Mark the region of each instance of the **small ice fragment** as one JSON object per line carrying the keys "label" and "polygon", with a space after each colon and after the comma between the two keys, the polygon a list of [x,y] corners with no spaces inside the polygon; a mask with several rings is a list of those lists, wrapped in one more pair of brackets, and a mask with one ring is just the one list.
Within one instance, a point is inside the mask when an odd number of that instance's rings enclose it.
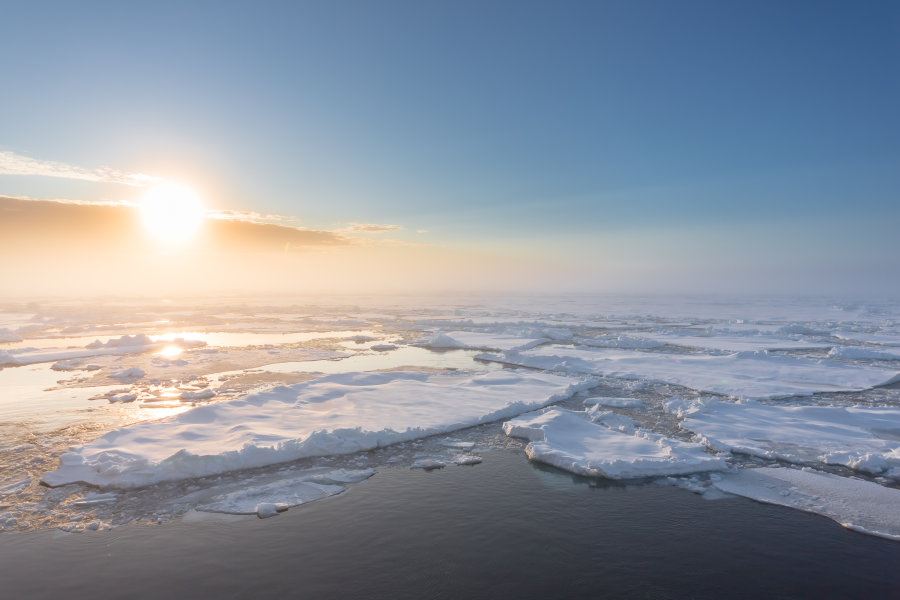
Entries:
{"label": "small ice fragment", "polygon": [[412,469],[420,468],[428,471],[437,469],[441,469],[445,467],[445,463],[437,459],[431,458],[422,458],[414,461],[410,467]]}
{"label": "small ice fragment", "polygon": [[121,393],[112,396],[108,399],[110,403],[129,403],[135,401],[138,397],[136,393]]}
{"label": "small ice fragment", "polygon": [[134,367],[122,370],[111,373],[108,377],[122,381],[128,381],[140,379],[146,375],[145,371],[137,367]]}
{"label": "small ice fragment", "polygon": [[398,348],[398,346],[394,344],[376,344],[371,346],[370,345],[370,349],[376,351],[389,351],[394,350]]}
{"label": "small ice fragment", "polygon": [[585,406],[601,406],[621,408],[638,408],[644,405],[643,404],[642,400],[636,398],[616,397],[606,397],[600,396],[587,398],[584,401]]}
{"label": "small ice fragment", "polygon": [[215,391],[208,389],[203,390],[193,391],[186,391],[181,394],[181,400],[198,400],[207,399],[211,398],[215,396]]}
{"label": "small ice fragment", "polygon": [[476,455],[468,454],[461,454],[454,456],[453,461],[456,464],[461,466],[468,465],[473,465],[482,463],[483,461],[482,457]]}

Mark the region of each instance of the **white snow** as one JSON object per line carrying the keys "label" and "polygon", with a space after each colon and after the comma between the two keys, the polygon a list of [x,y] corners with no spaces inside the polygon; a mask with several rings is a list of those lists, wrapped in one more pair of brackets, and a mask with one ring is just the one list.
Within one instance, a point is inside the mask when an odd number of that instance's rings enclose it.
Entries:
{"label": "white snow", "polygon": [[878,474],[900,466],[900,409],[827,406],[776,406],[753,403],[738,404],[708,399],[689,401],[674,399],[666,403],[667,410],[683,417],[681,427],[696,434],[699,440],[715,450],[725,450],[796,463],[820,463],[844,466],[869,473]]}
{"label": "white snow", "polygon": [[438,332],[416,344],[421,346],[438,349],[473,349],[505,351],[515,349],[526,349],[547,341],[547,338],[527,338],[506,334],[462,331]]}
{"label": "white snow", "polygon": [[110,373],[108,377],[122,381],[133,381],[143,377],[147,374],[144,370],[137,367],[133,367],[124,369]]}
{"label": "white snow", "polygon": [[853,346],[838,346],[831,349],[828,354],[829,357],[841,359],[885,360],[900,360],[900,348],[881,347],[877,348]]}
{"label": "white snow", "polygon": [[580,475],[620,479],[636,478],[690,473],[723,469],[725,465],[724,458],[706,453],[702,445],[689,443],[642,431],[630,435],[590,422],[585,414],[558,408],[551,408],[542,412],[526,415],[504,423],[503,428],[507,435],[531,440],[525,450],[528,457]]}
{"label": "white snow", "polygon": [[658,345],[666,344],[670,345],[707,350],[716,350],[730,352],[751,352],[763,350],[788,350],[829,348],[830,344],[791,339],[757,335],[750,336],[694,335],[646,334],[634,334]]}
{"label": "white snow", "polygon": [[806,469],[802,470],[783,468],[757,468],[724,474],[712,484],[722,491],[750,498],[758,501],[785,506],[825,516],[838,522],[846,528],[889,539],[900,540],[900,490],[885,487],[874,483]]}
{"label": "white snow", "polygon": [[283,462],[306,457],[353,453],[506,418],[564,399],[593,383],[549,374],[505,370],[478,374],[441,374],[413,372],[345,373],[320,378],[229,401],[201,406],[159,421],[141,423],[111,432],[62,456],[58,470],[44,474],[43,481],[51,487],[79,481],[104,487],[137,487],[161,481],[182,479]]}
{"label": "white snow", "polygon": [[764,352],[741,353],[719,356],[693,355],[553,346],[537,348],[523,352],[511,351],[499,355],[481,354],[475,358],[508,364],[572,373],[655,380],[679,385],[698,390],[747,399],[762,399],[814,394],[823,391],[856,391],[900,381],[900,371],[846,364],[828,360],[818,360],[771,354]]}

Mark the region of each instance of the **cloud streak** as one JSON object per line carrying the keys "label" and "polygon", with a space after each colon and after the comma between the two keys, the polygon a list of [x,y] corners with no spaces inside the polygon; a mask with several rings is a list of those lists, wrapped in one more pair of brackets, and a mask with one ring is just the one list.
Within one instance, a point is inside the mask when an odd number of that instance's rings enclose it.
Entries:
{"label": "cloud streak", "polygon": [[406,229],[400,225],[380,224],[354,223],[349,223],[348,226],[337,231],[344,233],[384,233],[400,231]]}
{"label": "cloud streak", "polygon": [[103,183],[110,183],[141,187],[161,182],[161,178],[141,173],[128,173],[105,166],[93,169],[88,169],[60,162],[39,160],[4,150],[0,155],[0,175],[23,175],[40,176]]}

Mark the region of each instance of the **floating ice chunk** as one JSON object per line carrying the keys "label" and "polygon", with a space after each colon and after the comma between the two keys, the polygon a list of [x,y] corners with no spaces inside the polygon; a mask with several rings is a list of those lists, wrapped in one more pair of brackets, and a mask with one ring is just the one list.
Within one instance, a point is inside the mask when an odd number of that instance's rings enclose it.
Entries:
{"label": "floating ice chunk", "polygon": [[789,507],[825,516],[834,520],[849,529],[889,539],[900,540],[900,490],[889,488],[873,483],[805,469],[801,470],[785,468],[757,468],[725,474],[712,484],[722,491],[750,498],[762,502]]}
{"label": "floating ice chunk", "polygon": [[525,452],[531,460],[543,462],[580,475],[618,479],[623,479],[681,474],[724,469],[724,458],[707,454],[702,445],[683,442],[647,432],[629,435],[590,422],[584,414],[552,407],[540,413],[535,413],[514,419],[503,424],[506,435],[530,440]]}
{"label": "floating ice chunk", "polygon": [[128,403],[132,402],[136,400],[138,396],[136,393],[121,393],[110,396],[108,399],[110,403]]}
{"label": "floating ice chunk", "polygon": [[111,348],[130,347],[155,346],[155,342],[148,336],[144,334],[137,334],[135,335],[124,335],[118,338],[108,340],[107,342],[102,342],[98,339],[91,343],[84,346],[89,349]]}
{"label": "floating ice chunk", "polygon": [[852,346],[836,346],[829,351],[828,356],[833,358],[844,359],[883,360],[900,360],[900,349],[888,348],[880,348],[876,349],[864,347]]}
{"label": "floating ice chunk", "polygon": [[482,457],[477,455],[467,454],[458,454],[453,457],[453,461],[456,465],[465,466],[469,466],[482,463],[483,461]]}
{"label": "floating ice chunk", "polygon": [[202,400],[212,398],[217,394],[213,390],[207,389],[202,390],[192,391],[186,391],[182,392],[181,397],[182,400]]}
{"label": "floating ice chunk", "polygon": [[416,459],[409,468],[413,469],[420,468],[426,470],[432,470],[444,468],[447,464],[441,460],[431,457]]}
{"label": "floating ice chunk", "polygon": [[818,360],[771,354],[764,352],[737,353],[723,356],[691,355],[667,353],[635,352],[601,349],[552,346],[536,348],[525,352],[506,352],[501,355],[479,354],[477,359],[550,370],[628,378],[645,378],[745,399],[761,399],[813,394],[822,391],[857,391],[900,381],[900,371],[846,364],[827,360]]}
{"label": "floating ice chunk", "polygon": [[257,514],[261,518],[272,516],[291,507],[329,497],[345,491],[344,486],[316,483],[308,480],[306,476],[276,481],[266,484],[252,486],[246,489],[240,489],[219,495],[196,507],[198,511],[227,513],[232,514]]}
{"label": "floating ice chunk", "polygon": [[705,399],[697,401],[673,400],[665,403],[666,410],[682,417],[681,427],[696,434],[699,440],[715,450],[725,450],[800,464],[809,463],[837,464],[876,475],[900,464],[900,408],[858,408],[815,406],[776,406],[753,403],[738,404]]}
{"label": "floating ice chunk", "polygon": [[520,414],[565,398],[594,384],[550,374],[505,370],[474,375],[412,372],[344,373],[320,378],[229,401],[201,406],[162,420],[140,423],[114,431],[61,456],[58,470],[45,474],[42,480],[51,487],[78,481],[100,486],[136,487],[161,481],[197,477],[316,456],[348,454],[451,431]]}
{"label": "floating ice chunk", "polygon": [[132,381],[137,380],[145,376],[146,372],[142,369],[137,367],[133,367],[113,372],[109,374],[110,378],[122,381]]}
{"label": "floating ice chunk", "polygon": [[68,360],[63,360],[55,362],[51,367],[52,370],[63,371],[70,371],[75,370],[82,369],[84,364],[84,359],[70,359]]}
{"label": "floating ice chunk", "polygon": [[386,344],[377,344],[370,346],[370,349],[374,351],[390,351],[395,350],[399,347],[394,344],[384,343]]}
{"label": "floating ice chunk", "polygon": [[653,342],[660,346],[664,344],[707,350],[717,350],[729,352],[751,352],[763,350],[789,350],[829,348],[829,344],[765,336],[683,335],[661,334],[656,335],[648,334],[636,334],[641,336],[647,341]]}
{"label": "floating ice chunk", "polygon": [[453,331],[444,333],[437,333],[416,345],[438,349],[470,349],[497,350],[526,349],[547,341],[545,338],[526,338],[504,334],[462,331]]}
{"label": "floating ice chunk", "polygon": [[593,406],[597,405],[601,406],[623,408],[638,408],[643,406],[643,402],[641,399],[620,397],[605,397],[599,396],[586,398],[584,401],[585,406]]}
{"label": "floating ice chunk", "polygon": [[109,503],[118,499],[118,494],[114,493],[92,493],[71,502],[71,505],[75,507],[82,508],[90,507],[101,504]]}
{"label": "floating ice chunk", "polygon": [[630,336],[621,335],[619,336],[604,336],[593,338],[588,338],[578,337],[573,339],[576,344],[595,347],[630,349],[653,349],[663,346],[664,342]]}

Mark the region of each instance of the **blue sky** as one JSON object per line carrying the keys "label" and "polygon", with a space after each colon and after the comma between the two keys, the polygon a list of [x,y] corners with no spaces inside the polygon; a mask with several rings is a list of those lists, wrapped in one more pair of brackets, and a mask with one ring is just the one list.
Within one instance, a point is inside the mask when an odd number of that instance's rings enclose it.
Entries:
{"label": "blue sky", "polygon": [[[397,224],[407,229],[396,236],[407,241],[557,257],[574,277],[620,277],[638,282],[657,277],[734,286],[752,276],[761,286],[802,281],[833,276],[830,292],[850,286],[900,293],[900,284],[885,282],[884,269],[898,267],[900,198],[900,8],[897,2],[390,2],[136,3],[23,3],[5,8],[0,37],[6,92],[0,95],[0,151],[92,169],[101,166],[192,181],[216,207],[296,216],[307,227],[336,229],[352,222]],[[0,195],[116,201],[132,192],[122,185],[0,173]],[[591,270],[596,256],[622,255],[612,270]],[[662,259],[680,254],[684,273]],[[654,266],[653,247],[663,256]]]}

